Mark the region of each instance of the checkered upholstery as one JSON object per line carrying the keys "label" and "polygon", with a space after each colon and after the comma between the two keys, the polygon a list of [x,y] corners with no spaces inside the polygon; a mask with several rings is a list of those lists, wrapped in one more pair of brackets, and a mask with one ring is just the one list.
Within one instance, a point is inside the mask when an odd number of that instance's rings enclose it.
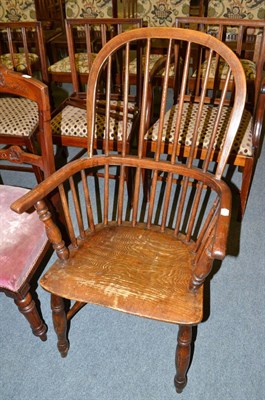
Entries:
{"label": "checkered upholstery", "polygon": [[[251,114],[247,111],[244,111],[240,127],[233,145],[232,153],[240,154],[246,156],[252,156]],[[197,103],[184,103],[184,107],[180,131],[181,133],[178,141],[180,145],[191,146],[194,128],[199,106]],[[202,115],[197,143],[197,146],[207,149],[209,145],[211,136],[213,131],[213,127],[217,113],[217,107],[209,105],[204,105]],[[178,105],[174,105],[165,115],[162,140],[164,142],[173,143],[178,107]],[[217,135],[214,145],[214,149],[218,150],[222,147],[224,136],[231,112],[231,107],[225,107],[223,109],[220,126]],[[159,123],[159,119],[149,130],[145,136],[145,140],[157,141]]]}
{"label": "checkered upholstery", "polygon": [[9,97],[5,98],[0,98],[0,135],[26,136],[30,136],[34,132],[38,125],[39,119],[38,111],[38,107],[36,103],[32,101],[25,98],[16,98]]}

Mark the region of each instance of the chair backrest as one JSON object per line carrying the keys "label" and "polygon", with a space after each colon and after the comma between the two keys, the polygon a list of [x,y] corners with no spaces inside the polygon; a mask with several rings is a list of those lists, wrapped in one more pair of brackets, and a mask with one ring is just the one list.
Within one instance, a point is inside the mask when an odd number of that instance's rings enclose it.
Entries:
{"label": "chair backrest", "polygon": [[[20,202],[12,206],[18,212],[22,212],[55,188],[59,187],[69,235],[74,248],[78,249],[85,237],[95,230],[95,223],[102,222],[102,228],[109,225],[108,242],[116,235],[116,226],[132,226],[136,228],[143,222],[147,228],[138,240],[144,240],[144,234],[149,235],[151,225],[158,225],[157,231],[167,232],[166,227],[173,229],[176,235],[192,245],[196,258],[195,262],[209,265],[209,257],[223,258],[225,251],[225,245],[230,213],[230,191],[221,178],[244,108],[246,93],[245,75],[240,62],[235,54],[224,44],[215,38],[203,33],[185,29],[171,28],[141,28],[115,36],[101,49],[93,63],[89,74],[87,96],[88,156],[70,163],[53,175],[52,179],[42,183]],[[227,123],[227,130],[218,166],[214,174],[207,172],[209,157],[209,152],[201,169],[193,165],[194,150],[202,116],[202,110],[205,100],[204,89],[200,94],[199,105],[194,117],[194,131],[186,166],[176,156],[180,131],[185,132],[185,125],[183,109],[191,54],[191,48],[193,44],[204,46],[210,53],[210,59],[217,54],[228,64],[228,73],[226,83],[222,90],[210,134],[210,149],[219,126],[223,124],[220,118],[227,90],[227,83],[232,73],[235,84],[235,91],[232,101],[232,111]],[[147,157],[145,151],[147,124],[148,103],[152,97],[149,88],[150,69],[148,64],[153,40],[163,40],[167,45],[167,60],[162,88],[162,97],[158,104],[158,138],[153,157]],[[142,88],[142,100],[139,112],[140,122],[135,141],[137,145],[134,155],[126,153],[126,142],[128,125],[127,116],[129,112],[129,74],[130,52],[134,50],[138,41],[142,44],[146,60]],[[185,42],[187,50],[182,66],[179,92],[178,113],[172,132],[174,146],[170,160],[162,156],[162,143],[163,125],[167,110],[167,85],[172,52],[177,45],[183,47]],[[123,100],[119,105],[123,110],[123,126],[121,131],[122,147],[120,154],[110,151],[109,124],[113,110],[110,102],[113,86],[112,62],[117,58],[123,57],[123,87],[121,92]],[[105,103],[105,141],[102,154],[94,156],[93,151],[99,104]],[[93,181],[88,183],[90,168],[103,168],[104,183],[96,185],[96,192]],[[119,167],[120,174],[117,183],[116,197],[112,197],[110,176],[112,167]],[[133,192],[130,197],[126,196],[125,184],[128,173],[133,175]],[[67,249],[62,250],[60,236],[54,247],[58,249],[57,254],[63,260],[69,256]],[[209,208],[205,213],[205,198],[203,194],[205,188],[212,194]],[[150,189],[149,201],[143,201],[146,185],[141,185],[146,173],[148,178],[145,182]],[[159,178],[161,171],[167,175],[162,185]],[[126,235],[122,241],[121,246],[126,246]],[[218,244],[214,249],[212,245],[215,238]],[[133,249],[127,249],[133,258],[134,254]],[[39,204],[39,212],[42,213],[43,204]],[[208,70],[205,77],[205,85],[209,75]],[[105,96],[99,99],[99,93]],[[111,283],[107,290],[112,290]],[[164,252],[168,256],[167,247]],[[74,207],[69,207],[70,202]]]}
{"label": "chair backrest", "polygon": [[[193,120],[193,134],[186,164],[188,167],[192,167],[194,161],[199,132],[205,116],[203,116],[204,104],[209,105],[209,100],[206,93],[210,76],[210,67],[212,58],[217,56],[227,65],[226,82],[215,91],[215,97],[211,104],[216,104],[216,113],[213,117],[214,123],[209,124],[209,143],[202,169],[207,171],[214,147],[214,141],[218,130],[223,123],[221,117],[228,93],[228,83],[232,78],[234,82],[234,93],[229,98],[232,113],[227,117],[227,129],[215,176],[221,178],[228,157],[237,131],[245,104],[246,94],[246,81],[242,66],[237,56],[224,44],[215,38],[203,33],[187,29],[165,28],[142,28],[116,36],[102,49],[92,65],[88,81],[87,102],[88,144],[88,153],[91,157],[93,153],[93,141],[96,124],[96,115],[98,90],[106,96],[100,101],[105,101],[106,106],[105,117],[105,142],[104,153],[110,155],[108,139],[109,125],[110,99],[114,76],[111,72],[111,64],[119,53],[119,58],[123,57],[123,85],[121,92],[123,99],[123,109],[129,112],[128,97],[130,92],[129,73],[130,52],[134,49],[137,42],[141,43],[146,61],[144,68],[141,92],[141,106],[139,112],[139,131],[137,141],[137,156],[140,161],[146,154],[146,145],[148,137],[152,134],[152,126],[150,129],[150,110],[156,108],[155,112],[157,116],[157,139],[154,150],[154,157],[157,163],[169,142],[163,140],[163,128],[166,117],[167,109],[170,108],[168,84],[169,74],[172,56],[176,57],[175,65],[178,65],[178,112],[172,127],[170,139],[173,147],[171,158],[171,164],[177,163],[176,156],[180,140],[185,143],[185,127]],[[166,62],[164,76],[162,83],[162,96],[160,102],[152,93],[150,86],[150,75],[149,64],[152,41],[162,39],[167,49]],[[195,96],[189,94],[189,66],[191,61],[193,45],[199,45],[208,52],[208,66],[204,78],[199,80],[201,85]],[[123,142],[122,157],[126,157],[127,117],[126,111],[123,115],[124,121],[121,135]],[[196,99],[197,105],[195,114],[190,115],[188,122],[183,109],[193,104]],[[182,53],[183,61],[179,57],[179,47],[186,50]],[[205,151],[201,147],[200,151]]]}
{"label": "chair backrest", "polygon": [[117,0],[89,0],[91,1],[83,0],[65,0],[65,12],[66,18],[98,18],[113,18],[117,17]]}
{"label": "chair backrest", "polygon": [[[86,75],[86,80],[92,64],[96,55],[99,51],[112,37],[129,29],[134,29],[142,26],[142,19],[106,18],[83,18],[81,19],[66,19],[65,23],[66,29],[67,41],[69,57],[70,62],[73,87],[74,92],[81,92],[80,81],[80,72]],[[79,62],[79,73],[77,70],[76,63]]]}
{"label": "chair backrest", "polygon": [[[242,19],[220,18],[202,18],[191,17],[187,18],[176,18],[176,26],[182,28],[189,28],[204,32],[216,37],[228,45],[243,62],[248,85],[248,95],[247,102],[251,108],[255,107],[262,79],[265,60],[265,20],[252,20]],[[199,52],[197,52],[197,63],[201,62],[199,56]],[[198,64],[193,67],[195,69],[199,68]]]}
{"label": "chair backrest", "polygon": [[64,24],[65,0],[40,0],[35,2],[36,8],[36,18],[38,21],[42,21],[43,25],[49,29],[54,28],[64,28]]}
{"label": "chair backrest", "polygon": [[1,0],[0,7],[0,22],[8,22],[12,23],[16,22],[35,21],[36,21],[36,11],[35,2],[33,1],[26,2],[22,1],[19,1]]}
{"label": "chair backrest", "polygon": [[210,17],[221,18],[244,19],[252,20],[253,19],[258,19],[265,20],[265,5],[263,0],[247,0],[243,1],[233,0],[208,0],[208,7],[207,16]]}
{"label": "chair backrest", "polygon": [[129,17],[135,17],[142,18],[144,23],[149,27],[160,26],[172,26],[174,23],[176,17],[185,16],[189,16],[190,10],[190,0],[181,0],[177,1],[173,0],[149,0],[145,1],[131,0],[123,0],[122,5],[118,10],[120,16]]}
{"label": "chair backrest", "polygon": [[27,73],[28,75],[32,75],[34,71],[38,71],[42,73],[37,77],[47,84],[48,80],[47,61],[43,35],[43,31],[41,23],[36,21],[31,22],[0,22],[0,63],[6,66],[7,68],[15,71]]}
{"label": "chair backrest", "polygon": [[[116,257],[119,257],[119,244],[122,248],[128,245],[127,237],[137,240],[144,245],[128,247],[128,254],[138,260],[138,251],[145,252],[145,234],[152,243],[152,235],[159,231],[167,233],[167,227],[171,228],[175,235],[191,245],[195,255],[195,263],[203,266],[203,279],[212,259],[224,257],[231,205],[230,191],[221,178],[244,108],[246,85],[243,69],[238,59],[228,47],[215,38],[203,33],[185,29],[169,28],[142,28],[115,36],[101,49],[92,65],[88,80],[87,101],[88,147],[88,156],[69,163],[30,193],[12,205],[12,209],[21,213],[38,201],[37,208],[40,215],[48,215],[44,204],[39,200],[58,187],[61,198],[69,235],[74,252],[84,245],[87,250],[85,238],[96,230],[98,232],[106,228],[108,238],[104,237],[104,246],[108,246],[110,252],[112,248],[111,241],[115,240]],[[183,70],[179,101],[179,111],[173,133],[175,139],[179,135],[190,54],[192,44],[199,44],[209,50],[212,56],[216,53],[228,63],[228,81],[231,73],[235,81],[235,91],[231,116],[228,123],[227,132],[218,167],[214,175],[207,172],[206,164],[200,169],[192,165],[194,141],[186,165],[179,163],[176,157],[176,147],[170,160],[161,157],[161,134],[166,111],[167,80],[172,50],[181,42],[187,42],[187,51]],[[146,116],[150,94],[148,87],[150,70],[148,63],[152,40],[162,39],[168,46],[168,57],[162,91],[162,98],[159,104],[159,137],[154,157],[144,157],[144,145],[146,130]],[[134,50],[138,41],[142,44],[147,61],[145,67],[142,90],[142,104],[139,110],[140,124],[136,139],[137,147],[135,155],[126,153],[126,135],[128,116],[130,110],[128,106],[130,50]],[[111,63],[118,56],[123,56],[123,105],[123,127],[122,132],[123,148],[120,154],[110,152],[108,138],[110,114],[112,111],[110,101],[113,77]],[[106,96],[100,100],[105,102],[105,145],[101,155],[93,155],[93,147],[95,128],[98,116],[97,108],[99,91]],[[61,259],[68,259],[68,253],[59,234],[54,234],[52,240],[58,255]],[[218,127],[226,89],[224,87],[224,94],[220,99],[210,139],[211,144]],[[112,168],[119,167],[120,174],[117,184],[116,196],[112,196],[110,174]],[[143,201],[143,186],[140,181],[144,174],[148,173],[150,189],[149,201]],[[96,185],[91,176],[91,168],[103,168],[104,183]],[[128,199],[125,189],[125,178],[130,172],[133,178],[133,194]],[[204,97],[202,92],[200,105],[196,114],[194,136],[196,142],[196,133],[199,128]],[[164,252],[174,265],[174,242],[171,246],[172,251],[168,252],[169,246],[165,249],[159,248],[160,255]],[[205,198],[203,194],[205,187],[211,199],[209,208],[205,213]],[[140,228],[140,233],[131,237],[127,227]],[[128,296],[121,280],[119,289],[125,302]],[[161,172],[166,173],[166,182],[161,185],[157,178]],[[106,296],[116,290],[111,282],[105,291]],[[191,273],[190,269],[183,283],[188,289]],[[145,299],[151,299],[154,293],[145,291]],[[164,280],[171,279],[171,274],[166,270]],[[97,242],[93,242],[94,248],[88,251],[98,250]],[[67,294],[63,294],[66,298],[71,288],[69,284]],[[101,226],[94,227],[97,222],[102,222]],[[144,265],[141,274],[146,275]],[[79,265],[72,263],[73,270]],[[167,315],[163,315],[163,320],[167,320]],[[163,289],[158,295],[163,296]],[[155,262],[152,268],[156,269]],[[201,228],[198,232],[197,225]]]}
{"label": "chair backrest", "polygon": [[[35,103],[35,107],[34,105],[31,116],[32,120],[36,119],[35,123],[38,128],[38,140],[40,148],[40,155],[36,155],[27,153],[17,146],[12,146],[6,150],[1,150],[0,155],[0,159],[9,161],[20,164],[25,163],[37,166],[43,171],[44,177],[47,177],[52,174],[55,170],[53,147],[50,120],[51,122],[51,117],[49,96],[48,87],[41,82],[29,76],[6,69],[4,66],[0,65],[0,95],[5,97],[10,95],[22,98]],[[20,118],[23,120],[23,114],[20,114]],[[25,119],[29,117],[26,115]]]}

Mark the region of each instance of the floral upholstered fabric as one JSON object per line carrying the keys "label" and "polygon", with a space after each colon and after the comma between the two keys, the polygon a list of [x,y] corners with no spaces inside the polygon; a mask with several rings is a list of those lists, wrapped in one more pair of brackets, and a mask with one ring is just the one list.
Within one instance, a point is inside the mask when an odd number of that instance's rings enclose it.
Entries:
{"label": "floral upholstered fabric", "polygon": [[[232,153],[247,156],[252,156],[251,114],[245,110],[241,121],[241,123],[233,145]],[[198,112],[199,106],[197,103],[184,103],[184,106],[180,130],[181,134],[178,140],[179,145],[191,146],[195,123]],[[209,145],[218,108],[210,105],[204,105],[202,115],[197,143],[197,146],[204,149],[207,149]],[[173,143],[177,117],[178,105],[174,105],[165,115],[162,140],[169,143]],[[214,149],[218,150],[222,147],[231,111],[231,107],[225,107],[223,110],[219,127],[214,145]],[[159,119],[149,130],[145,136],[145,140],[157,141],[159,123]]]}
{"label": "floral upholstered fabric", "polygon": [[[76,107],[69,105],[67,105],[63,110],[52,119],[52,133],[56,135],[68,136],[83,137],[87,137],[87,127],[86,110]],[[110,116],[110,129],[109,140],[122,140],[123,121],[124,120]],[[96,112],[96,125],[95,138],[105,138],[105,115],[100,114]],[[132,125],[132,119],[128,117],[127,132],[128,137],[131,133]],[[119,106],[119,102],[115,101],[111,101],[111,106]],[[129,108],[134,109],[134,104],[129,102]],[[122,116],[122,112],[120,112],[120,116]],[[130,117],[131,115],[127,115]]]}
{"label": "floral upholstered fabric", "polygon": [[180,17],[189,16],[190,8],[190,0],[143,0],[137,2],[137,17],[142,18],[146,22],[148,26],[172,26],[174,23],[176,17]]}
{"label": "floral upholstered fabric", "polygon": [[15,22],[32,21],[36,21],[36,15],[35,0],[22,0],[18,1],[6,0],[0,0],[0,22]]}
{"label": "floral upholstered fabric", "polygon": [[235,0],[209,0],[208,5],[208,11],[207,16],[212,17],[219,18],[219,17],[239,19],[258,19],[265,20],[265,0],[247,0],[243,1]]}
{"label": "floral upholstered fabric", "polygon": [[[97,55],[93,53],[89,56],[91,56],[90,62],[89,63],[88,54],[86,53],[79,53],[75,54],[75,62],[76,68],[78,73],[89,73],[92,64],[96,56]],[[49,67],[48,70],[51,72],[58,72],[58,73],[62,72],[69,73],[71,72],[70,63],[69,57],[65,57]]]}
{"label": "floral upholstered fabric", "polygon": [[23,136],[30,136],[34,132],[38,125],[39,120],[38,109],[37,104],[29,99],[23,98],[16,98],[9,97],[5,98],[0,98],[0,132],[2,135]]}
{"label": "floral upholstered fabric", "polygon": [[[253,80],[256,78],[256,63],[250,60],[240,59],[242,65],[246,76],[246,79]],[[228,66],[223,60],[219,60],[219,78],[222,79],[226,79],[226,78],[228,71]],[[211,63],[209,77],[213,80],[215,76],[216,64],[216,59],[214,58]],[[207,65],[207,61],[206,61],[202,64],[201,71],[201,76],[205,78],[206,69]],[[193,74],[193,77],[197,76],[196,75],[196,70]],[[230,78],[233,79],[233,76]]]}
{"label": "floral upholstered fabric", "polygon": [[[12,70],[14,69],[19,72],[26,72],[27,70],[27,66],[26,57],[24,53],[15,53],[14,56],[14,61],[15,67],[13,67],[13,62],[12,57],[10,53],[8,53],[0,56],[0,63],[7,67],[7,68]],[[29,61],[30,65],[33,65],[39,61],[39,56],[33,53],[29,53],[28,55],[29,57]]]}
{"label": "floral upholstered fabric", "polygon": [[112,0],[66,0],[65,5],[66,18],[109,18],[113,17],[113,11]]}
{"label": "floral upholstered fabric", "polygon": [[[161,54],[150,54],[149,69],[151,71],[155,64],[162,57]],[[137,70],[137,60],[135,59],[130,62],[129,69],[131,74],[135,74],[136,76]],[[174,67],[173,63],[170,67],[170,71],[169,72],[170,76],[173,76],[174,74]],[[143,56],[142,61],[142,67],[144,70],[145,64],[145,56]],[[160,70],[158,74],[159,75],[163,76],[164,74],[164,68]]]}

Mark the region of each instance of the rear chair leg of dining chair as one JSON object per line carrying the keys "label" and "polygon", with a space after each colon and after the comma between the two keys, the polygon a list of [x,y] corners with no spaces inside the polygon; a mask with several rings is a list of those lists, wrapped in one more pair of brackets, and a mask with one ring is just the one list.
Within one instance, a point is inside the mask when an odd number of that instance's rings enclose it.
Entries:
{"label": "rear chair leg of dining chair", "polygon": [[53,294],[51,296],[51,305],[53,321],[54,328],[58,339],[57,346],[60,353],[63,358],[66,357],[69,349],[69,342],[67,338],[67,317],[66,315],[64,299],[60,297]]}
{"label": "rear chair leg of dining chair", "polygon": [[37,309],[34,301],[31,295],[28,291],[25,296],[19,296],[19,295],[14,299],[15,303],[18,307],[19,311],[23,314],[29,323],[31,327],[32,331],[34,335],[40,337],[41,341],[46,341],[47,339],[47,334],[46,336],[47,329],[46,325],[44,323],[41,318]]}
{"label": "rear chair leg of dining chair", "polygon": [[187,381],[187,377],[186,376],[187,372],[190,362],[191,351],[192,331],[192,326],[184,325],[180,325],[178,335],[178,343],[176,353],[176,375],[174,381],[177,393],[181,393],[186,385]]}
{"label": "rear chair leg of dining chair", "polygon": [[255,163],[254,158],[250,158],[246,160],[246,161],[242,171],[242,181],[240,195],[240,206],[241,206],[240,210],[240,214],[238,218],[240,220],[242,220],[244,216],[245,211],[250,190],[253,176],[255,168]]}

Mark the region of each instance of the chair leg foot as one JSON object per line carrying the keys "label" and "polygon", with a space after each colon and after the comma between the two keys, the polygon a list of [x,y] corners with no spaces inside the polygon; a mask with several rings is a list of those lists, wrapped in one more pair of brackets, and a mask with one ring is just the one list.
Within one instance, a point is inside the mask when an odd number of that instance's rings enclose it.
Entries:
{"label": "chair leg foot", "polygon": [[180,326],[178,336],[178,342],[176,354],[176,375],[174,381],[177,393],[181,393],[185,387],[187,383],[187,379],[186,375],[190,362],[191,350],[192,330],[192,326]]}
{"label": "chair leg foot", "polygon": [[52,294],[51,297],[51,305],[53,320],[54,328],[58,338],[57,347],[62,357],[65,358],[67,355],[69,348],[69,342],[67,338],[67,318],[65,310],[64,299],[58,296]]}
{"label": "chair leg foot", "polygon": [[19,311],[23,314],[29,323],[31,327],[32,331],[34,335],[39,337],[42,341],[46,341],[47,339],[47,334],[46,336],[47,328],[39,314],[34,301],[32,298],[31,294],[28,292],[25,297],[21,298],[17,298],[15,299],[15,303],[18,307]]}

